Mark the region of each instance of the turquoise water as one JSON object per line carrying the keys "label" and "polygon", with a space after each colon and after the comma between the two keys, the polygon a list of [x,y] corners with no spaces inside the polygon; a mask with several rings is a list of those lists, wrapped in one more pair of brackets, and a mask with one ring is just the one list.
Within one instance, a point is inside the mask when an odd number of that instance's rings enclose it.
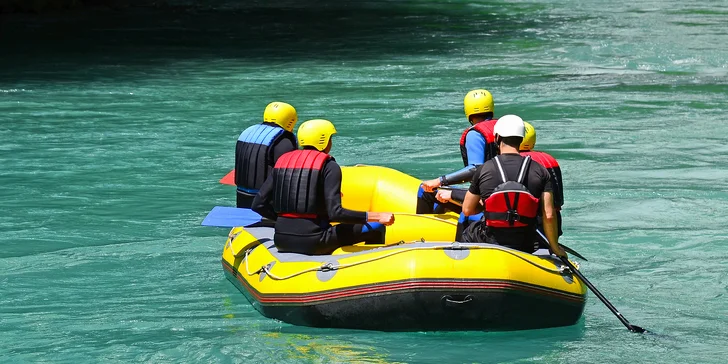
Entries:
{"label": "turquoise water", "polygon": [[[724,2],[615,1],[606,6],[601,1],[419,1],[247,3],[215,3],[224,8],[91,10],[55,15],[5,17],[0,24],[0,285],[0,362],[344,362],[411,363],[470,362],[623,363],[723,363],[728,355],[728,240],[724,223],[728,210],[728,106],[728,4]],[[537,148],[552,153],[562,164],[566,189],[564,242],[590,259],[582,264],[583,271],[630,321],[659,334],[644,336],[629,333],[595,296],[590,296],[582,321],[573,327],[516,332],[389,333],[297,327],[263,318],[224,277],[219,258],[227,230],[198,226],[212,205],[234,205],[234,191],[216,182],[233,166],[234,142],[242,128],[259,121],[266,103],[279,99],[296,105],[301,120],[324,117],[334,121],[339,131],[332,154],[343,164],[367,163],[390,166],[427,179],[459,167],[458,137],[467,124],[462,111],[462,96],[472,88],[487,88],[495,94],[497,115],[516,112],[539,130]]]}

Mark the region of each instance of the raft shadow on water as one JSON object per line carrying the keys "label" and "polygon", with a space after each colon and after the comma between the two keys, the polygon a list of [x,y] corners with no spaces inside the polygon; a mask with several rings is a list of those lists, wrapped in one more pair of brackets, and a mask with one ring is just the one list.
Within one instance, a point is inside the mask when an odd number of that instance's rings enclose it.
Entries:
{"label": "raft shadow on water", "polygon": [[426,2],[308,1],[293,3],[281,0],[274,2],[244,4],[232,9],[205,9],[190,7],[107,9],[85,9],[59,14],[25,15],[4,15],[0,24],[0,46],[8,52],[0,61],[0,80],[15,80],[30,76],[37,78],[64,78],[63,73],[86,73],[86,77],[95,77],[86,67],[129,65],[146,67],[163,66],[179,61],[233,59],[267,62],[283,62],[312,60],[337,61],[372,59],[419,54],[440,54],[453,51],[468,51],[468,37],[477,37],[495,42],[502,42],[512,38],[534,37],[532,33],[523,32],[527,28],[546,28],[558,20],[519,17],[506,14],[509,6],[523,8],[524,5],[494,4],[475,7],[469,4],[451,4],[446,7],[434,7]]}

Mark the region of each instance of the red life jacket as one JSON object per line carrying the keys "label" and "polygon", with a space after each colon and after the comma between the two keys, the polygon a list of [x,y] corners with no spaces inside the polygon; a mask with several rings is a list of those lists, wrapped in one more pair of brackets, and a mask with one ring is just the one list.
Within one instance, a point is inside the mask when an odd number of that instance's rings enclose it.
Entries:
{"label": "red life jacket", "polygon": [[539,151],[524,151],[519,153],[523,156],[530,156],[532,160],[538,163],[548,170],[551,177],[551,180],[554,191],[554,205],[560,210],[564,203],[564,199],[562,177],[560,167],[556,159],[547,153]]}
{"label": "red life jacket", "polygon": [[535,226],[537,216],[539,208],[539,199],[532,195],[522,182],[527,175],[530,164],[531,158],[527,156],[523,159],[517,180],[509,180],[506,176],[498,157],[493,158],[498,169],[502,182],[484,202],[484,217],[487,226],[495,228],[510,228],[531,226]]}
{"label": "red life jacket", "polygon": [[485,153],[483,161],[485,162],[493,157],[498,153],[493,129],[498,119],[491,119],[479,122],[465,130],[462,135],[460,141],[460,149],[462,158],[465,166],[470,164],[467,157],[467,151],[465,143],[467,134],[473,129],[482,135],[486,143],[484,153]]}
{"label": "red life jacket", "polygon": [[272,171],[275,190],[273,201],[273,207],[278,216],[293,218],[317,218],[318,205],[321,199],[319,184],[323,183],[322,167],[331,158],[328,154],[313,150],[307,149],[293,151],[283,154],[277,161]]}

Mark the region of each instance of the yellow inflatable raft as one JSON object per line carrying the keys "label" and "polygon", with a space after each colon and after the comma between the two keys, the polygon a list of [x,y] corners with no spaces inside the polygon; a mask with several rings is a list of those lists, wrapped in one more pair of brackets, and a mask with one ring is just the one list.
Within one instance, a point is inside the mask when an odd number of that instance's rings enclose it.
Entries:
{"label": "yellow inflatable raft", "polygon": [[342,191],[344,207],[362,210],[403,212],[395,215],[396,223],[386,229],[385,244],[377,245],[360,244],[341,248],[330,255],[314,256],[278,252],[273,243],[273,227],[232,228],[223,250],[222,263],[227,277],[247,298],[256,310],[265,316],[298,325],[379,330],[510,330],[572,325],[580,318],[585,305],[586,287],[544,249],[530,254],[490,244],[453,242],[458,218],[456,214],[434,215],[414,215],[416,196],[420,180],[388,168],[372,166],[342,167],[343,179]]}

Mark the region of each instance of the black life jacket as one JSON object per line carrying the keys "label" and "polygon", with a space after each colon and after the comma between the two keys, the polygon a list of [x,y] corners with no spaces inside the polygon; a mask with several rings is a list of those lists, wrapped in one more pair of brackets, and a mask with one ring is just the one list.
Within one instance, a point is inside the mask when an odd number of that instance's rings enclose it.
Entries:
{"label": "black life jacket", "polygon": [[560,167],[557,161],[554,157],[547,153],[539,151],[524,151],[519,153],[523,156],[530,156],[532,160],[541,165],[549,172],[554,192],[554,204],[557,209],[560,210],[564,203],[564,198],[562,178]]}
{"label": "black life jacket", "polygon": [[293,151],[283,154],[276,163],[272,171],[275,190],[273,201],[274,210],[279,216],[293,218],[317,218],[320,207],[316,206],[323,201],[321,184],[323,184],[323,175],[322,170],[324,165],[331,157],[325,153],[309,149]]}
{"label": "black life jacket", "polygon": [[486,226],[493,228],[515,228],[532,226],[535,227],[536,219],[539,209],[539,199],[533,196],[522,182],[527,175],[530,164],[531,158],[528,156],[523,159],[516,181],[508,179],[502,167],[499,156],[494,158],[494,162],[497,166],[502,183],[495,188],[493,192],[488,198],[484,200],[484,218],[486,222]]}
{"label": "black life jacket", "polygon": [[268,175],[270,169],[275,164],[273,147],[278,140],[285,138],[292,140],[294,147],[296,144],[295,138],[293,134],[278,126],[267,123],[254,125],[244,130],[240,135],[236,144],[235,169],[235,183],[239,190],[252,194],[256,194]]}
{"label": "black life jacket", "polygon": [[498,151],[493,130],[497,119],[491,119],[479,122],[465,130],[462,135],[460,141],[460,149],[462,158],[465,166],[470,164],[467,157],[466,138],[467,134],[472,130],[476,131],[484,137],[486,143],[484,153],[485,153],[483,161],[484,162],[497,155]]}

